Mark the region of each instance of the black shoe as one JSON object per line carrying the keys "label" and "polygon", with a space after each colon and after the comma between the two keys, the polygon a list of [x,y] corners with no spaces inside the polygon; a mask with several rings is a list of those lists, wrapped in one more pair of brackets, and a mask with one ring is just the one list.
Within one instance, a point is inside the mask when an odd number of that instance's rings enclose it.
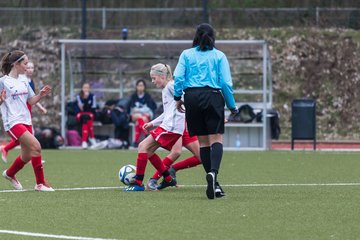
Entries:
{"label": "black shoe", "polygon": [[225,192],[223,190],[218,182],[216,182],[215,185],[215,197],[217,198],[221,198],[226,196]]}
{"label": "black shoe", "polygon": [[211,172],[209,172],[206,176],[207,183],[207,187],[206,194],[209,200],[210,199],[214,199],[215,197],[215,173]]}
{"label": "black shoe", "polygon": [[167,182],[166,183],[165,178],[160,184],[157,189],[159,190],[163,189],[167,187],[176,187],[177,183],[175,179],[173,179],[169,182]]}

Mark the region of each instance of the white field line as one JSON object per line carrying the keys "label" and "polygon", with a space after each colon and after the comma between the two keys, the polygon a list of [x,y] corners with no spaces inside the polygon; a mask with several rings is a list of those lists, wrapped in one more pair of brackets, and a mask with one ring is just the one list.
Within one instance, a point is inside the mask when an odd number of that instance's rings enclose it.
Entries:
{"label": "white field line", "polygon": [[44,234],[40,233],[24,232],[20,231],[4,230],[0,230],[0,234],[5,234],[20,235],[24,236],[41,237],[48,238],[63,239],[82,240],[117,240],[115,239],[95,238],[88,237],[70,236],[62,235]]}
{"label": "white field line", "polygon": [[[311,186],[309,187],[316,186],[360,186],[360,183],[355,183],[357,182],[351,183],[352,182],[348,183],[287,183],[281,184],[283,183],[275,184],[260,184],[262,183],[256,184],[223,184],[220,186],[225,187],[278,187],[282,187]],[[122,189],[125,187],[120,186],[118,187],[89,187],[67,188],[55,188],[55,191],[74,191],[95,190],[99,190],[118,189]],[[22,192],[35,191],[32,189],[25,189],[23,190],[0,190],[0,193],[7,193]],[[189,187],[193,188],[202,187],[206,187],[206,185],[179,185],[179,187]]]}

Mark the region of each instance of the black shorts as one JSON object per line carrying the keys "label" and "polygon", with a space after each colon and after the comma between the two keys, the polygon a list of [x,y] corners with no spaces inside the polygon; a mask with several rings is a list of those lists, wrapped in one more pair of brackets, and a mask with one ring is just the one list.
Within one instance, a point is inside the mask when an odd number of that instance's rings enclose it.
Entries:
{"label": "black shorts", "polygon": [[186,112],[186,119],[190,136],[201,136],[213,134],[224,134],[224,111],[225,103],[224,98],[220,90],[207,87],[202,87],[200,88],[189,88],[185,90],[184,101]]}

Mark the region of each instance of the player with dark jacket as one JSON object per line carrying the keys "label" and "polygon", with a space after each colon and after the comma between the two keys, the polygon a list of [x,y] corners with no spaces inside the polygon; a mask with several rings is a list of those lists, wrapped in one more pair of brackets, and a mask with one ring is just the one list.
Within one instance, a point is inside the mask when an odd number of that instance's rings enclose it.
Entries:
{"label": "player with dark jacket", "polygon": [[142,133],[146,134],[142,129],[144,124],[150,121],[154,118],[154,113],[156,109],[156,104],[149,93],[146,92],[146,85],[145,80],[139,79],[136,83],[136,90],[131,96],[127,111],[131,118],[131,121],[135,123],[135,137],[133,145],[137,147]]}

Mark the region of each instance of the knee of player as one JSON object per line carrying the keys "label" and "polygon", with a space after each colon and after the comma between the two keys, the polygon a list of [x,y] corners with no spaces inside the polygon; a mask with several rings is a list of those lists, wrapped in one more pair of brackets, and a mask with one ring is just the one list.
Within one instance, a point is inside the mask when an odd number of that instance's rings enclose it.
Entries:
{"label": "knee of player", "polygon": [[147,152],[149,147],[148,148],[147,144],[143,141],[139,143],[138,147],[138,151],[141,152]]}
{"label": "knee of player", "polygon": [[178,149],[174,150],[172,149],[169,155],[167,156],[174,161],[180,157],[181,153],[181,148],[180,150]]}
{"label": "knee of player", "polygon": [[31,143],[30,150],[31,148],[32,155],[39,156],[37,155],[41,155],[41,147],[40,143],[36,141],[37,142],[33,141],[35,142]]}

